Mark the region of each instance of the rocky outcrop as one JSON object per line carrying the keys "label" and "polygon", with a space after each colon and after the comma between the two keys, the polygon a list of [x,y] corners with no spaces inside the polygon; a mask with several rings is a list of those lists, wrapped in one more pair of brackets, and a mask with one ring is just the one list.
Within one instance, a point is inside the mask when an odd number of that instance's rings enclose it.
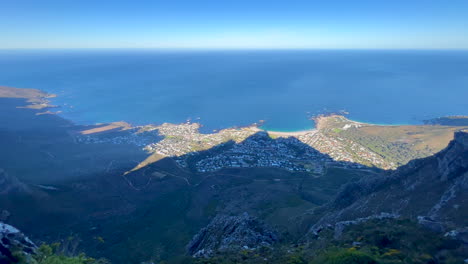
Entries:
{"label": "rocky outcrop", "polygon": [[17,260],[14,254],[15,251],[19,251],[28,256],[35,253],[37,246],[30,240],[21,232],[13,226],[0,222],[0,263],[14,263],[19,260]]}
{"label": "rocky outcrop", "polygon": [[314,235],[314,236],[318,236],[321,231],[326,228],[329,229],[333,230],[334,234],[334,236],[333,234],[334,239],[340,239],[342,235],[344,230],[347,226],[356,225],[372,220],[394,219],[400,217],[399,215],[395,214],[383,213],[381,213],[377,215],[373,215],[361,218],[353,219],[355,220],[342,221],[334,223],[334,225],[329,224],[325,226],[319,225],[317,225],[311,228],[310,233]]}
{"label": "rocky outcrop", "polygon": [[446,233],[445,236],[447,237],[451,237],[458,240],[467,245],[468,245],[468,227],[464,227],[466,228],[463,228],[452,230]]}
{"label": "rocky outcrop", "polygon": [[211,221],[209,225],[199,231],[190,242],[187,247],[188,254],[197,257],[209,257],[216,253],[220,252],[235,251],[243,249],[249,249],[253,250],[262,246],[270,246],[279,240],[277,234],[256,218],[245,213],[239,216],[234,216],[218,215]]}
{"label": "rocky outcrop", "polygon": [[322,211],[326,213],[310,228],[310,234],[326,226],[335,226],[338,222],[351,221],[385,213],[413,219],[426,227],[435,231],[442,232],[466,227],[466,219],[468,219],[468,133],[461,131],[455,133],[454,138],[444,150],[430,157],[413,161],[395,171],[389,172],[382,176],[376,176],[368,178],[346,185],[339,193],[334,201],[327,205]]}

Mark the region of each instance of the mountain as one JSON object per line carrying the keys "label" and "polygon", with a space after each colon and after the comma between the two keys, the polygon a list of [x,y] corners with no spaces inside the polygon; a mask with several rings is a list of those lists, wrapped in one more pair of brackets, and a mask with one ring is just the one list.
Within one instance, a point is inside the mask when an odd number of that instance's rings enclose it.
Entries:
{"label": "mountain", "polygon": [[341,221],[345,221],[387,213],[395,216],[411,218],[440,231],[467,227],[468,214],[468,132],[459,131],[455,133],[454,138],[445,149],[433,156],[413,161],[397,170],[378,177],[364,178],[356,182],[347,184],[327,207],[321,209],[328,212],[312,227],[312,231],[320,226],[334,224]]}
{"label": "mountain", "polygon": [[[115,264],[170,261],[174,263],[222,260],[236,255],[235,262],[266,263],[284,263],[300,255],[306,263],[312,263],[321,253],[335,247],[343,249],[354,248],[377,259],[383,259],[397,248],[401,254],[416,255],[406,262],[430,256],[441,263],[441,249],[454,253],[453,241],[462,241],[466,234],[466,133],[458,132],[449,146],[439,153],[432,155],[445,147],[453,136],[453,131],[465,128],[434,125],[408,126],[382,126],[353,122],[341,116],[320,117],[318,129],[296,136],[268,133],[248,128],[223,130],[210,134],[199,133],[195,124],[168,124],[136,130],[124,124],[76,125],[39,107],[29,107],[23,98],[36,99],[36,93],[11,95],[12,89],[7,89],[9,98],[0,98],[0,202],[0,220],[19,228],[38,244],[61,242],[60,251],[72,257],[83,251],[94,258],[105,257]],[[395,170],[384,170],[384,164],[402,165],[412,159],[421,157]],[[211,251],[215,254],[198,254],[209,258],[192,258],[196,253]],[[427,248],[414,247],[418,238]],[[377,243],[377,241],[398,240],[402,243]],[[151,161],[140,167],[143,160]],[[458,262],[460,254],[452,258]]]}
{"label": "mountain", "polygon": [[[194,255],[202,258],[199,263],[216,263],[220,261],[227,263],[354,263],[454,263],[467,262],[468,248],[468,132],[460,131],[455,133],[454,138],[446,148],[433,156],[413,161],[393,171],[388,171],[384,173],[364,176],[359,180],[344,185],[333,200],[326,204],[304,212],[302,217],[296,218],[295,222],[303,224],[305,234],[299,239],[287,239],[275,244],[257,249],[248,247],[233,253],[228,250],[209,251],[209,255]],[[210,241],[209,245],[221,244],[225,238],[229,236],[231,228],[223,229],[224,224],[219,224],[215,221],[199,232],[189,245],[205,241]],[[208,245],[205,249],[213,249]]]}

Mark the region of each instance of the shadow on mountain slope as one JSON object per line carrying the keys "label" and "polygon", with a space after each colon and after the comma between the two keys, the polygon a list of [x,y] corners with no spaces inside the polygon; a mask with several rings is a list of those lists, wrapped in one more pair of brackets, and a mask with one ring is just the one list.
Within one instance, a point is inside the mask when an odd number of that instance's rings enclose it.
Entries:
{"label": "shadow on mountain slope", "polygon": [[[25,104],[21,99],[0,99],[0,132],[2,183],[9,184],[8,193],[1,194],[0,207],[3,211],[1,219],[19,227],[35,241],[62,242],[63,252],[76,253],[80,250],[85,250],[93,256],[110,258],[115,263],[138,263],[145,260],[168,259],[185,253],[185,246],[196,232],[218,214],[236,215],[246,212],[263,220],[280,230],[282,238],[287,240],[301,235],[305,227],[298,221],[304,213],[331,200],[342,184],[356,180],[365,175],[375,175],[379,170],[352,163],[337,162],[294,138],[270,138],[264,133],[258,133],[239,143],[227,142],[208,150],[189,154],[174,158],[165,158],[134,172],[123,174],[149,155],[137,145],[111,141],[129,131],[112,131],[84,141],[77,141],[76,132],[97,126],[77,126],[56,115],[48,114],[36,115],[44,110],[15,108]],[[220,155],[227,158],[235,156],[238,162],[231,162],[230,168],[200,171],[200,161],[207,169]],[[240,166],[258,164],[258,167],[244,168]],[[181,161],[186,162],[187,166],[181,166]],[[250,155],[243,154],[246,149]]]}
{"label": "shadow on mountain slope", "polygon": [[[76,126],[55,115],[36,115],[40,110],[14,108],[21,102],[15,99],[1,99],[0,105],[3,121],[0,126],[2,149],[0,153],[2,157],[0,167],[4,169],[8,179],[17,178],[22,186],[26,186],[28,192],[11,192],[0,199],[0,208],[8,212],[5,220],[19,227],[35,241],[63,241],[63,251],[71,253],[85,250],[93,256],[105,256],[117,263],[136,263],[151,259],[166,259],[185,253],[185,247],[195,233],[217,214],[239,214],[247,211],[281,230],[283,239],[299,236],[303,231],[302,226],[296,220],[303,213],[329,201],[343,183],[357,179],[364,175],[374,175],[378,170],[368,169],[347,169],[342,166],[358,166],[354,164],[335,163],[328,157],[293,138],[272,139],[261,132],[240,143],[229,142],[205,151],[184,155],[176,160],[187,160],[188,166],[183,168],[174,158],[165,158],[142,169],[123,176],[123,172],[127,171],[148,155],[137,145],[107,143],[106,139],[91,144],[75,142],[76,137],[69,132],[79,130]],[[311,156],[321,165],[328,164],[322,172],[287,170],[276,167],[230,168],[201,173],[196,170],[196,163],[201,160],[244,148],[259,148],[256,154],[267,156],[279,151],[284,151],[277,159],[292,159],[299,169]],[[122,132],[114,131],[113,136]],[[109,136],[104,133],[101,139]]]}
{"label": "shadow on mountain slope", "polygon": [[[260,132],[239,143],[229,142],[205,151],[189,154],[176,158],[166,158],[124,176],[128,186],[127,191],[120,194],[135,207],[132,213],[117,219],[111,213],[100,221],[100,227],[97,233],[110,243],[97,249],[94,254],[116,257],[119,263],[131,263],[135,260],[164,259],[185,254],[185,246],[199,229],[207,224],[211,218],[219,214],[230,215],[238,215],[246,212],[263,220],[278,229],[282,233],[281,237],[286,240],[296,238],[303,234],[304,226],[298,221],[303,213],[329,201],[344,183],[358,179],[364,175],[373,175],[381,171],[368,168],[355,169],[356,164],[336,163],[327,156],[318,152],[294,138],[284,139],[272,139]],[[204,160],[226,154],[233,155],[232,150],[252,144],[251,140],[257,142],[261,146],[269,146],[271,152],[285,150],[280,147],[292,143],[295,154],[285,152],[279,159],[289,159],[291,154],[299,164],[302,157],[313,154],[318,163],[328,163],[327,167],[320,175],[313,172],[269,167],[256,167],[248,168],[234,167],[205,172],[197,171],[196,164]],[[125,249],[126,255],[114,255]],[[186,168],[180,165],[181,160],[187,163]]]}
{"label": "shadow on mountain slope", "polygon": [[[323,173],[329,168],[358,169],[379,172],[383,170],[375,168],[371,168],[358,163],[342,161],[336,161],[327,154],[322,153],[294,137],[272,139],[266,132],[257,132],[241,142],[237,143],[232,140],[213,147],[207,150],[193,152],[177,157],[169,157],[165,158],[160,161],[150,164],[126,175],[129,180],[131,180],[133,186],[140,188],[152,179],[174,175],[171,171],[177,171],[177,177],[183,180],[189,185],[198,185],[202,180],[215,174],[222,174],[227,171],[234,171],[249,168],[255,169],[266,168],[275,168],[292,172],[306,172],[314,174],[318,176]],[[166,170],[168,175],[155,175],[148,172],[163,170],[167,165],[170,170]],[[168,164],[173,161],[177,161],[172,166]],[[191,176],[183,178],[184,173]]]}
{"label": "shadow on mountain slope", "polygon": [[77,131],[91,128],[96,126],[78,126],[54,114],[40,114],[47,110],[42,110],[18,108],[27,105],[24,99],[0,98],[0,166],[9,174],[25,182],[33,184],[47,184],[90,176],[108,171],[109,167],[127,169],[132,167],[148,155],[140,147],[130,144],[114,144],[106,142],[99,144],[80,144],[73,134]]}

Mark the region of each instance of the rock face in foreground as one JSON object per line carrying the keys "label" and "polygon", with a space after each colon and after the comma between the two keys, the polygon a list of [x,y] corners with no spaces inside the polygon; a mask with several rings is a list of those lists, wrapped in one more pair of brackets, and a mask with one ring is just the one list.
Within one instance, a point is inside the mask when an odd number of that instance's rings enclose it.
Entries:
{"label": "rock face in foreground", "polygon": [[195,257],[208,257],[217,252],[235,251],[242,249],[255,249],[264,246],[269,246],[278,241],[278,237],[276,233],[270,229],[256,218],[245,213],[240,216],[231,216],[219,215],[214,218],[209,225],[199,231],[188,245],[187,250],[189,254]]}
{"label": "rock face in foreground", "polygon": [[421,224],[435,231],[444,232],[466,228],[468,216],[468,133],[460,131],[455,133],[455,137],[445,149],[431,157],[415,160],[395,171],[381,177],[374,177],[349,184],[339,193],[337,197],[326,209],[327,213],[311,228],[312,233],[326,226],[334,226],[341,221],[350,221],[360,218],[386,213],[416,220]]}
{"label": "rock face in foreground", "polygon": [[14,251],[22,251],[26,255],[34,254],[37,248],[35,244],[30,240],[21,232],[13,226],[0,222],[0,263],[14,263],[17,261],[13,255]]}

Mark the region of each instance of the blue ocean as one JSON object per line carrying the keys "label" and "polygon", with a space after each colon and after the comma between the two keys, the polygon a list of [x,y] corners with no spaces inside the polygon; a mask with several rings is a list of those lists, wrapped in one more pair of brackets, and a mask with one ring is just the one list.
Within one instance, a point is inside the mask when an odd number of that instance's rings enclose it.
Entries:
{"label": "blue ocean", "polygon": [[190,120],[202,123],[207,130],[246,125],[263,120],[265,130],[292,131],[313,128],[313,123],[309,118],[320,113],[347,111],[349,119],[380,124],[417,124],[426,119],[449,115],[468,115],[468,51],[383,51],[323,50],[229,51],[125,50],[1,50],[0,55],[0,85],[25,88],[35,88],[59,95],[51,103],[60,106],[62,116],[82,125],[123,120],[136,125],[167,122],[178,123]]}

